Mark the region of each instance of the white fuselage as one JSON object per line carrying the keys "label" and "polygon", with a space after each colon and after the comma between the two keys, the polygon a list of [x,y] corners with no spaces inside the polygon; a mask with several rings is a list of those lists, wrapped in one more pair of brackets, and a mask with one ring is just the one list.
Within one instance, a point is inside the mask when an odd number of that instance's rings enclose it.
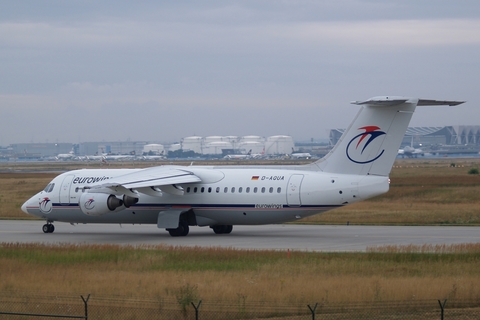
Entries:
{"label": "white fuselage", "polygon": [[380,176],[363,176],[325,173],[316,171],[284,169],[270,169],[256,166],[237,168],[236,167],[188,167],[188,169],[206,177],[201,183],[190,183],[179,186],[184,190],[183,196],[160,191],[159,196],[139,194],[139,201],[128,208],[121,207],[114,211],[99,215],[88,215],[83,213],[79,206],[80,197],[86,188],[102,183],[116,177],[137,171],[137,169],[87,169],[71,171],[57,176],[46,188],[27,201],[22,207],[25,212],[49,221],[59,221],[75,223],[115,223],[156,224],[159,212],[171,209],[193,210],[196,220],[196,225],[202,226],[223,224],[230,225],[248,225],[274,223],[296,220],[378,195],[388,191],[388,177]]}

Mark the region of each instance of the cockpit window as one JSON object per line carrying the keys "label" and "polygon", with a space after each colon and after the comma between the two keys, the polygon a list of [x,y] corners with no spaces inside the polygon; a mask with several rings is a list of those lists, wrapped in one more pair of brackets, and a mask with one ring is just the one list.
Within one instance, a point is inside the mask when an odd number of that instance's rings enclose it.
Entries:
{"label": "cockpit window", "polygon": [[51,183],[47,185],[43,191],[49,193],[53,191],[54,187],[55,184],[53,183]]}

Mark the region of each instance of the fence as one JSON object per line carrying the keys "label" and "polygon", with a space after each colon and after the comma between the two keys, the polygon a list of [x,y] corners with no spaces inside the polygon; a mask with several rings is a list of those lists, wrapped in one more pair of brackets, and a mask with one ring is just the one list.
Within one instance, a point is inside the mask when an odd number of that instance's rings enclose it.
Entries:
{"label": "fence", "polygon": [[174,299],[144,299],[120,297],[109,297],[90,295],[74,295],[59,294],[55,295],[43,294],[8,292],[0,292],[0,318],[9,320],[30,319],[35,317],[48,318],[81,319],[93,320],[100,319],[180,319],[184,320],[209,319],[262,319],[281,320],[333,319],[337,320],[348,319],[433,319],[437,320],[442,319],[480,319],[480,300],[468,301],[448,300],[439,300],[385,301],[337,304],[330,303],[294,304],[278,304],[274,302],[248,302],[240,297],[238,301],[231,302],[198,301],[181,301]]}

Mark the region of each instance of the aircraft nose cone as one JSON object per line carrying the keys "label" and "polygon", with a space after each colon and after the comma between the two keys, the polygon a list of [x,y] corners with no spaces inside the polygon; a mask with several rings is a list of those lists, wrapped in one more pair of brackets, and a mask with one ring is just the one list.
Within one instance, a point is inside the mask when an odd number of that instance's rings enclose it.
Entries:
{"label": "aircraft nose cone", "polygon": [[23,212],[28,214],[27,207],[27,205],[29,201],[26,201],[21,207],[21,209]]}

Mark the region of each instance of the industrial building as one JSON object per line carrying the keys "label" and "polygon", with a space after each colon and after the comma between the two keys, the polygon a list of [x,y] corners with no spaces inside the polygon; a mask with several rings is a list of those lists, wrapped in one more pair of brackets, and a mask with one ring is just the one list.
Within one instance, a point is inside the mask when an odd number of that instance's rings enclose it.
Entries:
{"label": "industrial building", "polygon": [[[468,125],[459,125],[457,126],[433,127],[409,127],[407,130],[402,143],[402,146],[413,146],[415,147],[422,146],[426,152],[430,151],[434,152],[439,149],[446,150],[445,147],[452,151],[451,153],[456,153],[453,151],[458,151],[464,153],[468,153],[469,149],[473,153],[480,151],[480,126]],[[345,130],[346,129],[332,129],[329,136],[331,146],[335,145],[338,141]]]}

